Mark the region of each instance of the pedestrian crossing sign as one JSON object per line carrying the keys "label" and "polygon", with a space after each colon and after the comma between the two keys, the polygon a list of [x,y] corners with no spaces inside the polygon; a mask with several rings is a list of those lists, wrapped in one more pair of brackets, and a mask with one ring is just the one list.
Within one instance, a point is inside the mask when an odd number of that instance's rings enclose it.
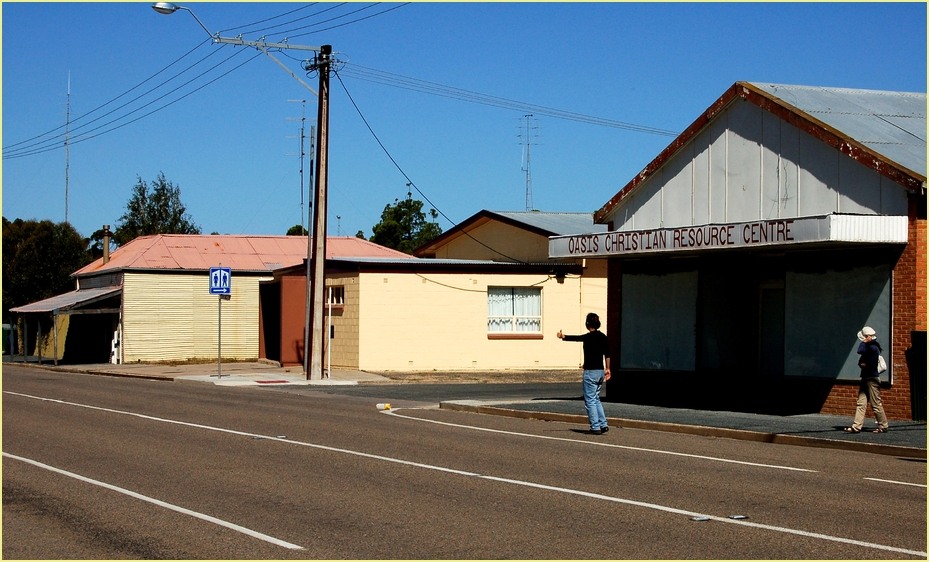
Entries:
{"label": "pedestrian crossing sign", "polygon": [[231,294],[231,268],[215,267],[210,269],[210,294],[229,295]]}

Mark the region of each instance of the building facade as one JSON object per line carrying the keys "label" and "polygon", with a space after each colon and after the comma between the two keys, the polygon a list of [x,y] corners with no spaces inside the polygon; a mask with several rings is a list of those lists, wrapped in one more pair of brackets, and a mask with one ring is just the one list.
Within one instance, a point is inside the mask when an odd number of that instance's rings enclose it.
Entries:
{"label": "building facade", "polygon": [[[333,259],[326,262],[326,285],[331,307],[327,307],[326,321],[330,336],[323,361],[333,368],[373,371],[436,371],[576,369],[582,361],[580,347],[563,345],[555,336],[558,330],[582,331],[586,312],[606,313],[606,263],[573,258],[548,260],[548,236],[606,229],[593,223],[591,214],[481,211],[416,251],[403,259]],[[262,286],[262,356],[291,366],[303,363],[304,353],[306,274],[301,267],[277,271],[274,282]]]}
{"label": "building facade", "polygon": [[[273,279],[273,271],[306,263],[308,237],[290,236],[205,235],[153,235],[140,237],[119,248],[108,257],[99,259],[73,274],[76,286],[75,291],[12,310],[25,317],[33,327],[31,341],[42,340],[41,355],[46,359],[69,363],[211,361],[222,355],[226,360],[255,360],[259,358],[259,284]],[[332,256],[394,256],[403,254],[354,237],[329,237],[327,241],[327,255]],[[214,267],[230,268],[232,274],[229,300],[211,293],[209,272]]]}
{"label": "building facade", "polygon": [[608,232],[550,238],[551,258],[582,257],[606,260],[609,280],[608,333],[616,351],[614,376],[607,393],[624,401],[775,413],[852,413],[859,381],[855,334],[866,324],[876,329],[890,368],[883,377],[885,409],[890,417],[925,419],[926,249],[926,145],[925,94],[803,87],[739,82],[732,86],[663,152],[594,214],[596,222],[608,225]]}

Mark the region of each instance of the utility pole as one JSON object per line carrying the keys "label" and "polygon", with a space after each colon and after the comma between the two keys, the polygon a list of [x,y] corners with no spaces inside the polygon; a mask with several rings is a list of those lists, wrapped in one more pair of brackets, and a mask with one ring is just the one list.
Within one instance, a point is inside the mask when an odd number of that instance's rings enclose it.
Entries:
{"label": "utility pole", "polygon": [[[248,41],[241,38],[227,38],[211,32],[190,8],[167,2],[158,2],[151,6],[158,13],[168,15],[180,10],[188,11],[215,43],[252,47],[263,53],[303,86],[318,97],[318,106],[316,159],[314,235],[308,239],[307,275],[310,281],[307,285],[307,308],[304,347],[304,368],[307,379],[322,378],[322,345],[324,270],[326,250],[326,224],[328,165],[329,83],[330,63],[332,48],[330,44],[317,47],[259,41]],[[319,72],[319,92],[313,89],[272,54],[271,50],[292,50],[315,51],[314,62],[306,61],[304,71],[315,71]]]}
{"label": "utility pole", "polygon": [[314,201],[315,201],[313,227],[312,246],[310,250],[311,256],[308,265],[312,273],[308,287],[307,329],[310,333],[304,343],[309,345],[309,352],[304,352],[305,364],[304,368],[307,380],[322,379],[323,338],[324,296],[327,223],[328,156],[329,101],[330,95],[329,80],[332,45],[323,45],[315,57],[315,62],[306,66],[307,71],[317,70],[319,77],[317,130],[318,143],[316,150],[316,171]]}

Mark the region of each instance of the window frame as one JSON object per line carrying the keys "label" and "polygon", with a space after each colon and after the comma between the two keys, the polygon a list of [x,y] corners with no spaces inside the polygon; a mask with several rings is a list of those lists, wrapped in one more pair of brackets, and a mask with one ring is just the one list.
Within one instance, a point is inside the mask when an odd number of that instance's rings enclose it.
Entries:
{"label": "window frame", "polygon": [[[487,314],[486,318],[487,326],[487,338],[491,340],[532,340],[543,339],[543,291],[541,287],[525,286],[487,286]],[[516,314],[515,306],[518,289],[533,293],[538,302],[538,314],[530,315],[522,315]],[[509,304],[513,314],[507,315],[491,315],[491,300],[493,291],[498,291],[497,297],[504,295],[501,291],[509,291]],[[501,320],[508,319],[509,329],[504,331],[491,331],[491,323],[493,319]],[[520,321],[538,324],[538,330],[528,331],[517,331]]]}

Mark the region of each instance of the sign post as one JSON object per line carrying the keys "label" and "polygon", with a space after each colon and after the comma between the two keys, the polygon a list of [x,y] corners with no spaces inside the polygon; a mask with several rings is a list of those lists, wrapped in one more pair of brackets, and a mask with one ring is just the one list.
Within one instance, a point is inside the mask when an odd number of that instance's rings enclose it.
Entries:
{"label": "sign post", "polygon": [[221,355],[222,357],[221,335],[222,317],[221,313],[222,301],[231,299],[231,268],[215,267],[210,269],[210,294],[218,294],[218,362],[217,377],[222,378]]}

